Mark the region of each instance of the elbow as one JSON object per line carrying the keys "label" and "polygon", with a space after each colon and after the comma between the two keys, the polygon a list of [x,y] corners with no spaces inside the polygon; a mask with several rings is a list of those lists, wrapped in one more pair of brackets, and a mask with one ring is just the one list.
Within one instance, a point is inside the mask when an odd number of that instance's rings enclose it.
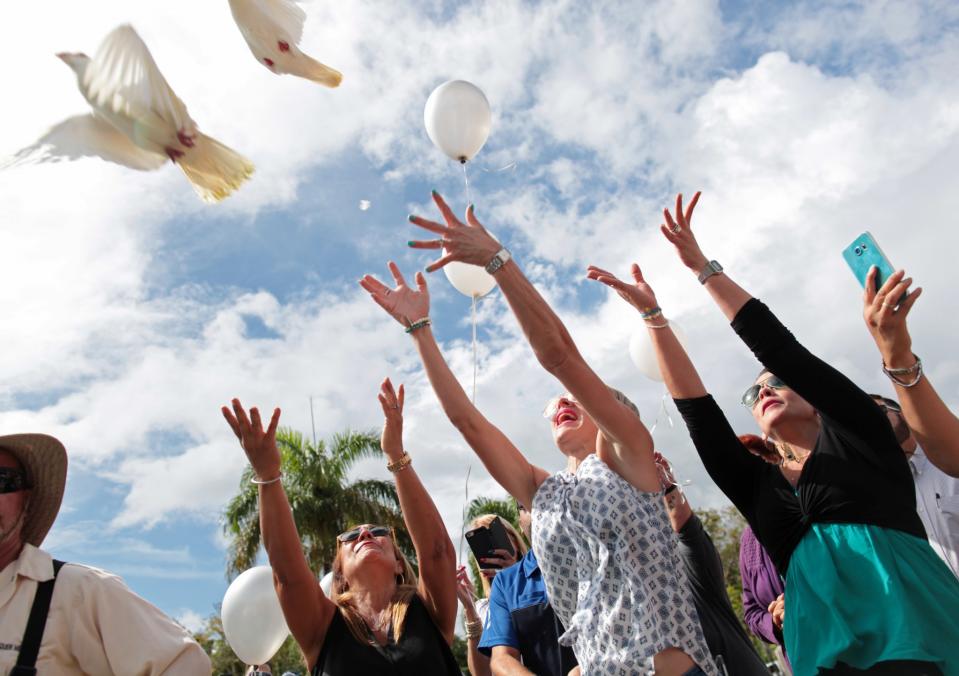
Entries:
{"label": "elbow", "polygon": [[535,356],[543,368],[555,376],[561,373],[570,365],[581,359],[575,345],[567,333],[562,336],[556,336],[556,339],[534,349]]}

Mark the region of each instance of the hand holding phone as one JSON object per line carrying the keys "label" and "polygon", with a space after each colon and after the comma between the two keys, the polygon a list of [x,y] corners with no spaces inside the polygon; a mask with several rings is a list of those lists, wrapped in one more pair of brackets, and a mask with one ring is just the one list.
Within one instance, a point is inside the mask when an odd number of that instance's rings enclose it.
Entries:
{"label": "hand holding phone", "polygon": [[[869,273],[873,265],[877,268],[874,290],[878,290],[889,278],[896,271],[870,232],[866,231],[857,236],[855,240],[843,250],[842,254],[844,259],[861,285],[865,290]],[[906,298],[905,293],[896,302],[897,306]]]}
{"label": "hand holding phone", "polygon": [[476,559],[477,563],[481,569],[502,569],[501,564],[483,561],[483,559],[497,556],[496,550],[503,550],[515,559],[516,551],[501,520],[498,516],[490,523],[489,527],[481,526],[466,532],[465,537],[468,544]]}

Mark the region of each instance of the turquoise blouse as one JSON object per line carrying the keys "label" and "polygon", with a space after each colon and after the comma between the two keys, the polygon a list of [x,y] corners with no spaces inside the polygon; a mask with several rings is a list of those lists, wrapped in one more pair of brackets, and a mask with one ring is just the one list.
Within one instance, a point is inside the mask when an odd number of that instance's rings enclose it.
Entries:
{"label": "turquoise blouse", "polygon": [[925,540],[900,531],[870,525],[814,523],[793,552],[786,579],[784,637],[795,676],[816,676],[821,668],[833,668],[839,661],[860,670],[882,661],[907,660],[934,662],[946,676],[959,676],[959,582]]}

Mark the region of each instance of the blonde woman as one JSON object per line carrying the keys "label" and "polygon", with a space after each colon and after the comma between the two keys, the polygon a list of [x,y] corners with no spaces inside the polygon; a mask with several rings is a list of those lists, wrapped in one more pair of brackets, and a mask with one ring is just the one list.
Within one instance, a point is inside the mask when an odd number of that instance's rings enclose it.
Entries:
{"label": "blonde woman", "polygon": [[260,521],[263,540],[273,570],[275,587],[287,623],[308,664],[311,676],[342,676],[354,674],[447,674],[451,676],[460,674],[451,651],[456,610],[455,551],[437,509],[419,479],[402,445],[403,386],[396,392],[388,378],[382,383],[379,400],[386,418],[381,443],[395,477],[404,520],[415,549],[419,565],[419,580],[396,544],[390,528],[366,523],[340,534],[333,567],[332,599],[325,595],[306,560],[282,483],[280,456],[274,439],[281,411],[276,409],[265,431],[257,408],[251,408],[249,417],[237,398],[221,410],[251,462],[259,489]]}

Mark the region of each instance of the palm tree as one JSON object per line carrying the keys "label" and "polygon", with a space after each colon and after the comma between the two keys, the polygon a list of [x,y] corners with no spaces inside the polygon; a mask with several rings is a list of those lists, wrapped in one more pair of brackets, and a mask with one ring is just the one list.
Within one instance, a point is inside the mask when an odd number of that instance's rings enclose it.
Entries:
{"label": "palm tree", "polygon": [[[349,481],[348,474],[353,465],[361,459],[382,456],[378,432],[347,432],[333,436],[328,444],[321,441],[315,445],[304,439],[302,434],[287,427],[277,431],[277,443],[280,451],[284,485],[309,565],[317,574],[331,570],[337,535],[358,523],[373,523],[395,527],[400,548],[414,562],[413,548],[405,529],[394,482],[372,479]],[[243,473],[239,492],[229,503],[224,514],[224,532],[230,541],[227,568],[228,580],[254,564],[261,544],[257,487],[250,483],[252,468],[248,467]]]}

